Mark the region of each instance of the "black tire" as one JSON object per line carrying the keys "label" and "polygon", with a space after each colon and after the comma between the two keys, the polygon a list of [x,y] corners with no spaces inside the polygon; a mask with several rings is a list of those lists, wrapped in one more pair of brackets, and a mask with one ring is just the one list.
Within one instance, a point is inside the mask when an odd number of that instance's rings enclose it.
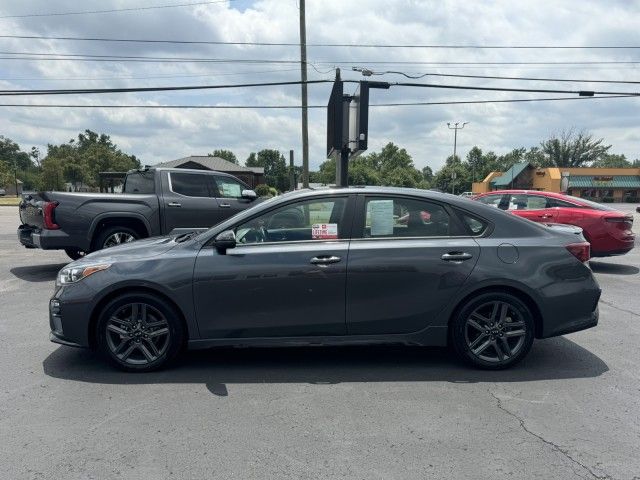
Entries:
{"label": "black tire", "polygon": [[[521,361],[528,353],[533,343],[535,328],[534,320],[531,311],[523,301],[511,294],[500,292],[487,292],[470,299],[458,308],[451,323],[451,343],[456,353],[465,361],[479,368],[494,370],[504,369],[512,366]],[[505,314],[502,314],[503,304],[507,306]]]}
{"label": "black tire", "polygon": [[77,260],[85,256],[85,252],[81,251],[82,250],[68,248],[66,249],[65,250],[66,254],[73,260]]}
{"label": "black tire", "polygon": [[[100,312],[96,326],[96,341],[99,352],[113,365],[121,370],[129,372],[147,372],[157,370],[166,366],[180,353],[185,342],[185,331],[179,312],[168,302],[154,295],[145,293],[132,293],[120,296],[109,302]],[[128,328],[124,325],[128,318],[127,312],[131,313],[130,317],[139,322],[144,318],[148,328],[141,330],[140,325],[135,329],[135,322],[129,322],[134,328],[127,330],[125,335],[113,331],[114,326],[124,331]],[[151,336],[165,329],[167,330],[166,334]],[[134,315],[133,305],[138,305],[136,312],[139,315]],[[143,317],[141,305],[145,305],[145,314]],[[166,325],[159,325],[161,320],[166,320]],[[149,359],[148,355],[157,356],[153,360]],[[123,319],[119,324],[117,318]],[[146,331],[148,335],[141,333]]]}
{"label": "black tire", "polygon": [[111,240],[116,236],[119,236],[124,240],[117,243],[124,243],[141,238],[139,232],[129,227],[113,225],[115,226],[109,226],[99,231],[94,240],[93,245],[93,250],[100,250],[117,244],[110,244]]}

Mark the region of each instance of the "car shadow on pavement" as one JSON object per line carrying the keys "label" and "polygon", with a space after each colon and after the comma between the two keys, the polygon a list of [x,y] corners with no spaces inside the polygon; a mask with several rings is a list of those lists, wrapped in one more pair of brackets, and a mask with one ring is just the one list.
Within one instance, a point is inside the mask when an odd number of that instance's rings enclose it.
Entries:
{"label": "car shadow on pavement", "polygon": [[604,263],[591,260],[589,264],[593,272],[598,273],[621,275],[634,275],[640,273],[640,268],[634,266],[628,265],[624,265],[613,263]]}
{"label": "car shadow on pavement", "polygon": [[67,264],[64,263],[57,264],[51,264],[15,267],[9,270],[13,275],[23,280],[30,282],[42,282],[55,280],[58,272]]}
{"label": "car shadow on pavement", "polygon": [[525,360],[511,369],[500,371],[485,371],[467,367],[445,348],[388,346],[260,348],[246,348],[240,349],[224,348],[186,352],[173,367],[161,371],[144,374],[124,373],[116,370],[91,351],[60,346],[43,361],[44,373],[51,377],[74,381],[105,384],[139,384],[188,383],[205,384],[210,392],[219,396],[228,396],[227,384],[287,383],[330,384],[358,382],[418,382],[445,381],[457,383],[501,382],[515,382],[596,377],[608,371],[608,366],[600,358],[567,338],[561,337],[536,342]]}

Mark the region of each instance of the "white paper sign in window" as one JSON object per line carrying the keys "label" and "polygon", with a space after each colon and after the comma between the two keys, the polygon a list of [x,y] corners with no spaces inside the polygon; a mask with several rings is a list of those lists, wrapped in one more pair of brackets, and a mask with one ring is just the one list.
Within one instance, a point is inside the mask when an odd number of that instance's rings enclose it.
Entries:
{"label": "white paper sign in window", "polygon": [[329,223],[325,224],[312,224],[312,239],[338,239],[338,224],[334,223]]}
{"label": "white paper sign in window", "polygon": [[394,225],[393,210],[394,204],[393,200],[373,200],[368,202],[370,213],[371,236],[375,236],[392,235]]}

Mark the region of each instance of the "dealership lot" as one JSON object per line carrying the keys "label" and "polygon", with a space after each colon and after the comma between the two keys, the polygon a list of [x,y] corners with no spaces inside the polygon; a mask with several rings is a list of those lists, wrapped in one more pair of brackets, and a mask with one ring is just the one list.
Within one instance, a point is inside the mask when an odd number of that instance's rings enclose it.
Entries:
{"label": "dealership lot", "polygon": [[[0,443],[0,464],[7,478],[323,478],[509,478],[632,478],[640,473],[640,369],[640,248],[625,256],[592,261],[592,267],[603,290],[600,325],[594,329],[536,343],[523,363],[505,372],[487,372],[467,368],[445,350],[390,347],[213,350],[189,353],[171,370],[142,375],[117,373],[90,352],[52,345],[48,340],[47,304],[57,271],[68,261],[65,253],[23,249],[16,241],[17,209],[3,206],[0,210]],[[640,214],[635,214],[635,231],[640,232]],[[623,210],[633,212],[636,206],[622,205]]]}

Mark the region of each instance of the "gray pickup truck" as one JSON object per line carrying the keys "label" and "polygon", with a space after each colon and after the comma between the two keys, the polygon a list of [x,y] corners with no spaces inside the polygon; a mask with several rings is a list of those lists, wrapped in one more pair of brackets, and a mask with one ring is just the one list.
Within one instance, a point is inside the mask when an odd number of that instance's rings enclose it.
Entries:
{"label": "gray pickup truck", "polygon": [[258,196],[246,184],[231,175],[212,171],[163,168],[148,168],[143,170],[135,170],[127,173],[121,194],[49,192],[25,195],[19,206],[21,224],[18,229],[18,239],[26,248],[64,249],[71,259],[76,259],[89,252],[141,238],[167,234],[175,230],[208,228],[252,205]]}

